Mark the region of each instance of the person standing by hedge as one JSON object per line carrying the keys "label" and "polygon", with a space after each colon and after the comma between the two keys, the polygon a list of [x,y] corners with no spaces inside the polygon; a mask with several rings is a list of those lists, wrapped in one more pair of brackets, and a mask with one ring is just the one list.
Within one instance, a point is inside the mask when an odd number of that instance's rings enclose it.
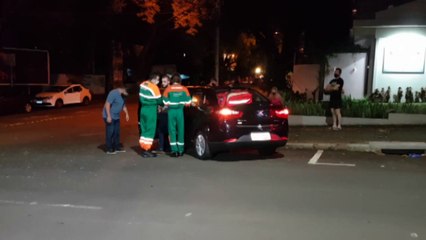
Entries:
{"label": "person standing by hedge", "polygon": [[274,86],[271,90],[268,97],[271,102],[274,106],[283,106],[283,99],[279,92],[278,88]]}
{"label": "person standing by hedge", "polygon": [[162,103],[161,94],[159,89],[157,85],[159,82],[159,74],[150,74],[150,79],[145,81],[140,84],[140,88],[139,97],[141,105],[140,114],[140,126],[141,132],[139,141],[140,147],[144,150],[141,157],[156,157],[156,154],[152,152],[152,147],[155,135],[157,123],[157,116],[158,106]]}
{"label": "person standing by hedge", "polygon": [[333,79],[329,82],[330,96],[330,101],[329,105],[332,115],[333,122],[332,129],[335,130],[341,130],[342,128],[341,123],[342,117],[341,113],[342,103],[342,98],[344,81],[341,77],[342,72],[341,68],[336,68],[334,74],[335,79]]}
{"label": "person standing by hedge", "polygon": [[163,94],[163,100],[164,104],[168,107],[168,124],[171,152],[171,157],[176,157],[183,156],[184,148],[184,114],[183,110],[184,106],[189,106],[191,102],[191,98],[189,92],[187,88],[181,85],[181,80],[180,75],[176,74],[172,76],[171,83],[166,89]]}

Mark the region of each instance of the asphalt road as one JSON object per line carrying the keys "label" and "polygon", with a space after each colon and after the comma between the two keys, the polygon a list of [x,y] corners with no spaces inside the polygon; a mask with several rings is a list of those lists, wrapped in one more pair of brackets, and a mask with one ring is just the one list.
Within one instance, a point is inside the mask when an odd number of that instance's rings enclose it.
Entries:
{"label": "asphalt road", "polygon": [[139,156],[136,104],[130,104],[131,122],[122,122],[122,140],[127,152],[116,155],[106,155],[102,149],[104,138],[104,127],[101,117],[101,105],[77,106],[39,111],[29,114],[0,117],[0,240],[97,239],[101,240],[118,239],[174,239],[178,240],[257,239],[355,239],[426,239],[426,159],[340,151],[304,151],[281,149],[273,157],[265,158],[250,150],[221,154],[211,161],[200,161],[187,154],[182,158],[176,159],[162,155],[154,159],[144,159]]}

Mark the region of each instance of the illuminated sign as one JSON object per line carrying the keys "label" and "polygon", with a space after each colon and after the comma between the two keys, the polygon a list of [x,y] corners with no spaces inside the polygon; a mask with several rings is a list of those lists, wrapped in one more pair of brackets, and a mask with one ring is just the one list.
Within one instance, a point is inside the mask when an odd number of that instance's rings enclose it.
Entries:
{"label": "illuminated sign", "polygon": [[383,73],[424,73],[425,63],[426,50],[425,37],[415,34],[402,33],[397,35],[392,36],[386,39],[384,50],[383,61]]}

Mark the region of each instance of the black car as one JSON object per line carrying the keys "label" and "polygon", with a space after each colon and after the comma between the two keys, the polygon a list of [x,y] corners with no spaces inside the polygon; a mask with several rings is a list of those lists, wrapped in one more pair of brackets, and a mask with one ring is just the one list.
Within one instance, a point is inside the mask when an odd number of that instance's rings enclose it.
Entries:
{"label": "black car", "polygon": [[263,155],[270,155],[274,153],[278,147],[284,146],[287,142],[288,138],[288,118],[289,112],[286,107],[272,105],[269,99],[253,89],[241,87],[225,88],[193,87],[188,87],[192,98],[192,106],[185,109],[185,124],[186,142],[193,144],[195,155],[201,159],[207,159],[219,152],[225,151],[237,148],[255,148]]}
{"label": "black car", "polygon": [[30,102],[31,100],[31,96],[25,88],[16,87],[0,86],[0,115],[19,113],[32,112],[32,106]]}

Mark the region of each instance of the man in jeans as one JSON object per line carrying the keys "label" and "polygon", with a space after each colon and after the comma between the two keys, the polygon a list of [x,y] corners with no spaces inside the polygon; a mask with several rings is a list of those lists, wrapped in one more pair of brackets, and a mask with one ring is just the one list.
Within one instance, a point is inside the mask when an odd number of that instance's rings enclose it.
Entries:
{"label": "man in jeans", "polygon": [[129,121],[129,115],[122,95],[127,96],[128,94],[122,83],[116,83],[114,89],[110,91],[107,97],[103,110],[103,118],[106,125],[106,140],[107,154],[115,154],[118,152],[125,152],[120,143],[120,115],[121,111],[124,111],[126,116],[126,121]]}

